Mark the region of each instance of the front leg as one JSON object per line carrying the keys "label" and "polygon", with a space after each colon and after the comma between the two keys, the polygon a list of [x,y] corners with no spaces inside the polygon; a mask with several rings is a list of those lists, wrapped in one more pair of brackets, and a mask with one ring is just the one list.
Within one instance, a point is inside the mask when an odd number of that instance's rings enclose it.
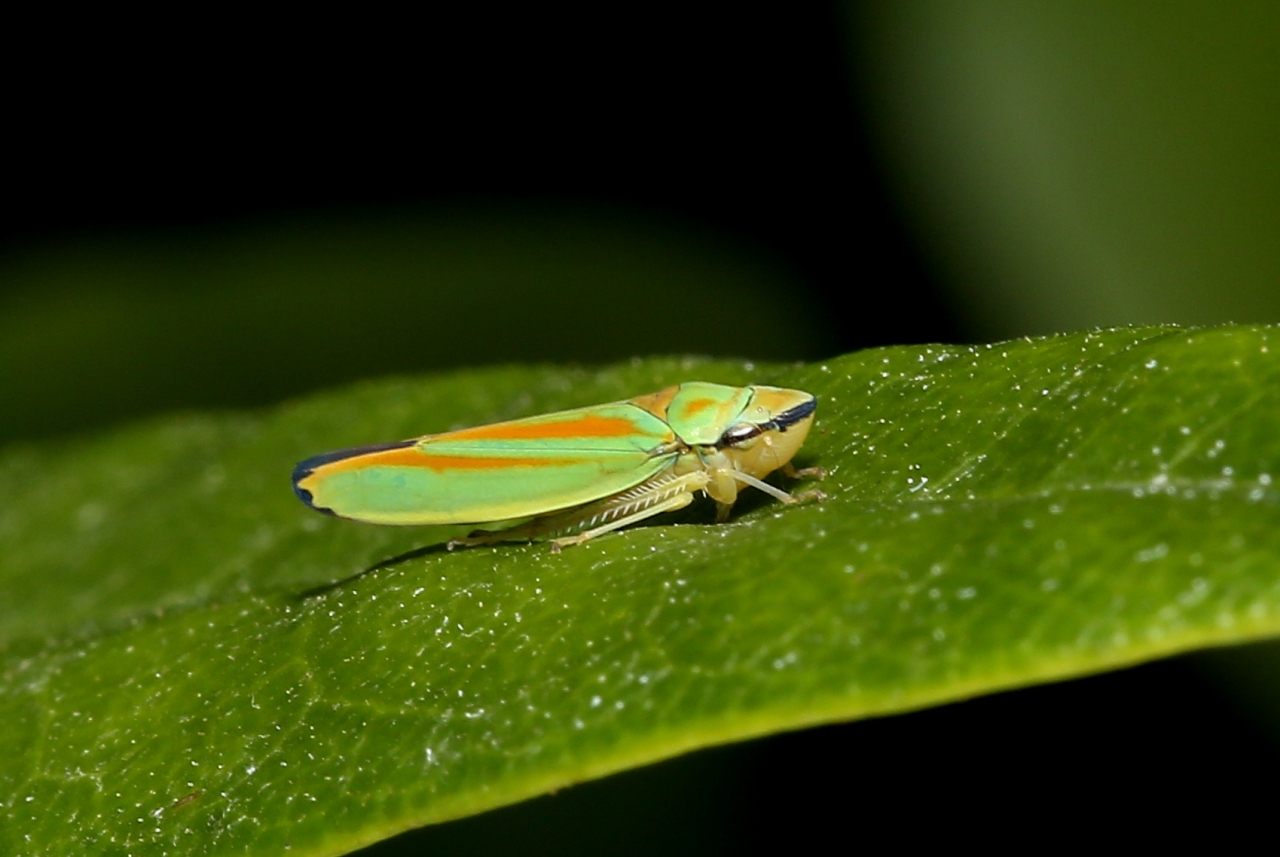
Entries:
{"label": "front leg", "polygon": [[[792,504],[812,499],[822,500],[827,498],[825,492],[815,489],[795,494],[791,494],[752,476],[733,470],[728,472],[733,479],[756,488],[774,497],[783,503]],[[800,473],[803,471],[794,471]]]}
{"label": "front leg", "polygon": [[[784,476],[794,479],[801,479],[810,477],[824,481],[829,472],[824,468],[815,466],[806,468],[797,469],[789,461],[781,470]],[[798,502],[811,499],[821,501],[827,499],[828,495],[820,489],[812,488],[792,495]]]}
{"label": "front leg", "polygon": [[825,479],[829,472],[824,468],[815,466],[801,469],[795,468],[793,464],[789,462],[780,469],[784,476],[793,479],[799,479],[811,477],[815,478],[821,481]]}

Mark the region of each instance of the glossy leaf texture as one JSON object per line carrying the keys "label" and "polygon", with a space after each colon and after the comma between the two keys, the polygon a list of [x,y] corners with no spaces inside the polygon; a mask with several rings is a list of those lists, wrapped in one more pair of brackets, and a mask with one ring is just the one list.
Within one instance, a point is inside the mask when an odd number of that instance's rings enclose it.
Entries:
{"label": "glossy leaf texture", "polygon": [[[1001,689],[1103,670],[1189,649],[1271,636],[1280,630],[1280,368],[1271,327],[1161,328],[1116,329],[983,346],[901,347],[860,352],[818,364],[785,367],[663,358],[601,369],[509,368],[370,383],[251,414],[172,417],[77,441],[9,448],[0,460],[0,849],[7,853],[338,854],[414,826],[455,818],[700,747],[820,723],[902,711]],[[381,528],[322,518],[294,500],[287,479],[294,461],[319,451],[623,398],[686,379],[777,384],[818,394],[819,422],[798,462],[827,467],[826,501],[787,508],[757,495],[720,526],[706,505],[554,555],[539,543],[445,552],[440,544],[459,530]]]}

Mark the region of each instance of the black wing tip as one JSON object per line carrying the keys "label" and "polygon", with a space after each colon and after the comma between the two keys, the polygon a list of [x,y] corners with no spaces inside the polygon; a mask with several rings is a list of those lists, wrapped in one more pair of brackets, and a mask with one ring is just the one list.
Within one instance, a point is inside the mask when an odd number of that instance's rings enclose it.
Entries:
{"label": "black wing tip", "polygon": [[324,453],[308,458],[298,463],[293,469],[292,478],[294,494],[307,506],[319,512],[336,516],[332,509],[315,505],[313,494],[308,489],[301,487],[299,483],[310,475],[317,469],[325,465],[366,454],[409,447],[416,444],[416,440],[402,441],[361,446]]}
{"label": "black wing tip", "polygon": [[296,496],[306,505],[317,512],[336,517],[336,514],[330,508],[318,506],[315,504],[313,496],[309,490],[301,487],[297,484],[297,478],[295,478],[293,489]]}
{"label": "black wing tip", "polygon": [[333,511],[326,507],[317,506],[314,501],[314,497],[310,490],[301,487],[299,483],[312,473],[311,458],[298,464],[295,468],[292,475],[293,491],[300,501],[313,510],[330,515],[334,515]]}
{"label": "black wing tip", "polygon": [[402,441],[368,445],[343,449],[320,454],[309,458],[297,464],[294,470],[294,477],[295,481],[308,475],[316,469],[324,465],[367,454],[404,448],[413,446],[417,443],[415,439]]}

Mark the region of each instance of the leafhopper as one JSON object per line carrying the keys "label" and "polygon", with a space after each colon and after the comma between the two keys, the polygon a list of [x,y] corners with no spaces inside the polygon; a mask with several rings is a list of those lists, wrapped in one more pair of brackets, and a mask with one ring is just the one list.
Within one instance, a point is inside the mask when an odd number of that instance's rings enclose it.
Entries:
{"label": "leafhopper", "polygon": [[298,463],[293,474],[294,493],[312,509],[343,518],[390,525],[513,524],[504,529],[476,532],[448,543],[449,549],[550,535],[554,552],[658,514],[686,507],[700,491],[717,502],[717,521],[725,520],[742,487],[751,486],[789,504],[821,493],[816,491],[792,495],[762,480],[776,469],[793,478],[825,475],[819,468],[796,470],[790,463],[812,427],[817,401],[809,392],[764,386],[735,387],[703,382],[688,382],[628,400],[411,439],[325,453]]}

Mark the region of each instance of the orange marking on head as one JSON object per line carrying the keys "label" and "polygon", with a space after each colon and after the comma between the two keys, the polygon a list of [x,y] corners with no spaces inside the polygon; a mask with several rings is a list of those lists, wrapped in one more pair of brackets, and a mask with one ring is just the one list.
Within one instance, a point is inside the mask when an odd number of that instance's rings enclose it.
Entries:
{"label": "orange marking on head", "polygon": [[707,398],[702,398],[689,401],[683,407],[683,416],[691,417],[710,407],[716,406],[718,404],[715,400]]}
{"label": "orange marking on head", "polygon": [[557,457],[492,457],[425,454],[412,447],[358,455],[326,464],[316,469],[318,475],[327,476],[343,472],[381,466],[396,467],[428,468],[437,472],[448,470],[478,470],[557,466],[581,463],[581,459]]}
{"label": "orange marking on head", "polygon": [[584,416],[556,422],[541,422],[537,423],[517,422],[502,423],[451,432],[447,435],[450,439],[485,440],[565,439],[588,437],[623,437],[636,434],[638,430],[634,422],[626,418],[614,417]]}

